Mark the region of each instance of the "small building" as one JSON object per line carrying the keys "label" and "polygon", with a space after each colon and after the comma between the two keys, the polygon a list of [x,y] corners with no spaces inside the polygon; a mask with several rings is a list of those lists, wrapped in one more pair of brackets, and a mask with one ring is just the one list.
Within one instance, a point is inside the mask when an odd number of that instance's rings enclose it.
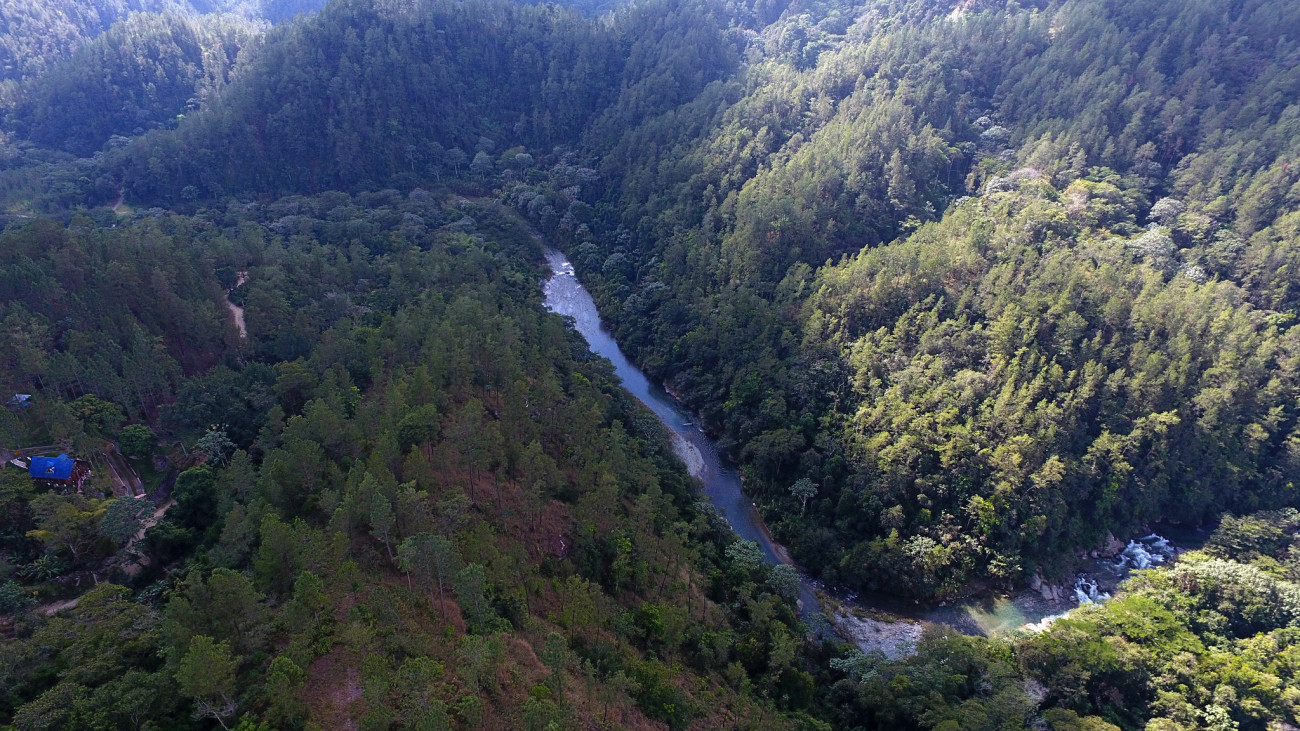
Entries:
{"label": "small building", "polygon": [[85,461],[73,459],[65,454],[61,454],[57,457],[49,457],[37,456],[31,458],[29,469],[30,476],[38,482],[53,487],[71,487],[79,489],[91,475],[90,467]]}
{"label": "small building", "polygon": [[12,411],[19,411],[31,406],[31,394],[14,394],[13,397],[6,402],[6,407]]}

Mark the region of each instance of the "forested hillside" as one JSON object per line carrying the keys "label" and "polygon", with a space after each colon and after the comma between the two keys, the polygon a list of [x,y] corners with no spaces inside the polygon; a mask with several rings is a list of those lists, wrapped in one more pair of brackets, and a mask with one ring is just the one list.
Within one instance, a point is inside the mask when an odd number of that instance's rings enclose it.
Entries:
{"label": "forested hillside", "polygon": [[[299,4],[5,4],[0,260],[0,386],[32,398],[0,412],[0,448],[49,443],[89,457],[96,475],[82,492],[52,489],[9,467],[0,471],[1,720],[19,728],[823,728],[1280,729],[1300,725],[1300,589],[1296,589],[1300,494],[1300,9],[1260,0],[874,0],[795,3],[646,0],[614,8],[476,0],[335,0],[315,14],[270,28]],[[932,626],[903,658],[857,652],[800,618],[798,572],[766,564],[697,493],[660,427],[563,321],[540,308],[541,248],[528,225],[567,253],[624,351],[692,410],[743,472],[747,492],[802,569],[832,587],[928,602],[1073,580],[1081,555],[1168,522],[1214,535],[1171,565],[1136,573],[1111,600],[1008,637],[968,637]],[[117,459],[139,472],[150,502],[112,482]]]}
{"label": "forested hillside", "polygon": [[[599,169],[613,180],[591,237],[571,239],[574,258],[608,308],[622,343],[728,437],[782,538],[812,569],[851,586],[897,586],[901,574],[917,594],[950,593],[974,580],[1016,581],[1102,539],[1163,518],[1200,522],[1223,510],[1293,503],[1294,396],[1290,360],[1295,193],[1294,144],[1297,13],[1269,3],[1072,2],[1035,9],[998,7],[894,27],[866,15],[848,29],[826,28],[806,41],[823,47],[814,64],[793,50],[749,66],[741,78],[679,110],[630,130]],[[820,488],[803,517],[787,488],[803,476]],[[774,44],[807,22],[789,18],[764,32]]]}
{"label": "forested hillside", "polygon": [[847,676],[832,685],[829,704],[836,710],[826,718],[839,728],[1019,729],[1112,731],[1117,728],[1175,731],[1186,729],[1281,729],[1297,719],[1300,597],[1295,562],[1300,514],[1290,510],[1240,517],[1227,516],[1203,550],[1184,554],[1173,568],[1139,572],[1113,600],[1080,608],[1044,631],[1007,642],[932,630],[921,638],[916,656],[897,663],[858,653],[831,662]]}
{"label": "forested hillside", "polygon": [[177,15],[132,14],[21,88],[8,126],[14,135],[41,146],[89,156],[116,136],[119,144],[151,128],[171,125],[216,97],[229,79],[240,52],[260,34],[261,28],[232,16],[200,16],[193,18]]}
{"label": "forested hillside", "polygon": [[89,170],[100,163],[95,156],[151,129],[174,127],[178,121],[215,100],[241,60],[272,29],[269,24],[314,12],[324,0],[147,0],[41,1],[13,0],[0,5],[0,167],[1,189],[20,188],[18,208],[27,208],[33,188],[45,189],[60,207],[86,203],[88,190],[107,197],[119,185]]}
{"label": "forested hillside", "polygon": [[315,10],[325,3],[318,0],[7,0],[0,9],[0,82],[29,78],[40,74],[58,60],[66,58],[85,43],[134,13],[169,13],[182,15],[229,14],[251,19],[262,18],[276,22]]}
{"label": "forested hillside", "polygon": [[527,171],[527,161],[516,162],[518,154],[549,153],[556,145],[573,145],[598,116],[615,105],[620,116],[607,124],[630,124],[691,99],[703,86],[735,69],[736,50],[723,36],[720,21],[701,8],[662,5],[633,8],[600,26],[553,5],[532,7],[496,2],[430,2],[399,9],[362,0],[341,0],[261,52],[218,106],[169,135],[154,136],[123,151],[116,172],[134,198],[175,203],[177,191],[193,185],[203,197],[236,191],[268,194],[371,187],[384,180],[402,184],[466,175],[493,182],[501,168]]}
{"label": "forested hillside", "polygon": [[[445,206],[427,193],[384,191],[354,198],[339,194],[181,216],[163,215],[106,230],[81,217],[66,227],[41,222],[5,233],[0,243],[12,257],[3,274],[5,385],[41,394],[21,413],[2,412],[6,445],[63,440],[85,455],[114,440],[133,458],[172,465],[174,487],[157,515],[150,500],[112,496],[105,463],[88,489],[74,495],[38,490],[24,472],[4,469],[5,628],[3,716],[20,729],[184,728],[262,718],[246,728],[447,727],[726,725],[747,717],[766,728],[789,724],[768,697],[788,711],[811,702],[812,677],[793,663],[800,644],[788,581],[765,565],[733,558],[734,535],[699,500],[655,421],[615,386],[607,363],[590,358],[572,330],[539,307],[537,243],[493,206]],[[243,305],[249,332],[242,338],[222,302],[227,287]],[[59,618],[42,605],[75,596]]]}

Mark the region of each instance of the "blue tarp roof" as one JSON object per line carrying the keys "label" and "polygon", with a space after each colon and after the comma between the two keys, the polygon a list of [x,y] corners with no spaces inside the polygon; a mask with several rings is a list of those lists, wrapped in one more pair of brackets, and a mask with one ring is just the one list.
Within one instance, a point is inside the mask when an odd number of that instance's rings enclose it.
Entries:
{"label": "blue tarp roof", "polygon": [[74,460],[65,454],[61,454],[57,457],[32,457],[28,471],[33,478],[65,480],[70,479],[74,465]]}

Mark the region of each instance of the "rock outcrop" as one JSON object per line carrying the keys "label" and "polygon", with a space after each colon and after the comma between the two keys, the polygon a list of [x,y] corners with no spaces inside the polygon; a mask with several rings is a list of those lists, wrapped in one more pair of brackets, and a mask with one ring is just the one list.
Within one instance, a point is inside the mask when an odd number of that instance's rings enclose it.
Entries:
{"label": "rock outcrop", "polygon": [[1059,602],[1063,600],[1066,595],[1066,588],[1062,585],[1054,585],[1044,579],[1041,574],[1041,570],[1036,570],[1030,581],[1030,586],[1033,590],[1038,592],[1045,600],[1053,602]]}

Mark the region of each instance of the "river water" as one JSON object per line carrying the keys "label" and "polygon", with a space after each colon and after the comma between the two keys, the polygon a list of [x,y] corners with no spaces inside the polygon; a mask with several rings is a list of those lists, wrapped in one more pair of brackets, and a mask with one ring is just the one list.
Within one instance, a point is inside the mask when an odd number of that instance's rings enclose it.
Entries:
{"label": "river water", "polygon": [[[741,539],[757,542],[768,562],[795,565],[784,548],[773,541],[755,506],[744,494],[739,474],[722,456],[688,411],[661,387],[653,383],[627,359],[612,336],[604,328],[592,297],[576,277],[573,266],[561,252],[547,247],[546,258],[553,274],[543,285],[546,309],[571,318],[593,352],[610,360],[624,388],[656,414],[668,428],[676,453]],[[837,604],[880,612],[916,622],[948,625],[966,634],[994,634],[1033,625],[1045,626],[1044,622],[1074,607],[1076,602],[1054,603],[1044,601],[1037,593],[1026,590],[1008,596],[993,596],[942,606],[921,606],[890,595],[849,593],[834,597]],[[1161,562],[1174,555],[1171,547],[1155,535],[1130,543],[1120,560],[1098,560],[1075,580],[1075,595],[1081,600],[1102,600],[1110,596],[1098,589],[1098,581],[1111,587],[1131,568]],[[801,571],[800,606],[801,616],[823,637],[828,631],[826,616],[814,590],[816,585]],[[882,623],[869,621],[868,633],[884,631]],[[862,623],[850,620],[849,624],[861,629]]]}
{"label": "river water", "polygon": [[[755,506],[745,495],[738,472],[725,462],[712,442],[695,422],[694,417],[660,386],[653,383],[627,359],[614,339],[604,328],[592,297],[576,277],[573,266],[560,251],[548,248],[546,256],[553,275],[543,284],[547,310],[572,318],[579,333],[583,335],[593,352],[610,360],[623,387],[659,417],[669,430],[674,450],[686,465],[691,475],[700,481],[703,491],[742,539],[757,542],[768,562],[792,564],[787,552],[772,540]],[[805,619],[817,624],[819,605],[810,580],[801,573],[800,606]]]}

